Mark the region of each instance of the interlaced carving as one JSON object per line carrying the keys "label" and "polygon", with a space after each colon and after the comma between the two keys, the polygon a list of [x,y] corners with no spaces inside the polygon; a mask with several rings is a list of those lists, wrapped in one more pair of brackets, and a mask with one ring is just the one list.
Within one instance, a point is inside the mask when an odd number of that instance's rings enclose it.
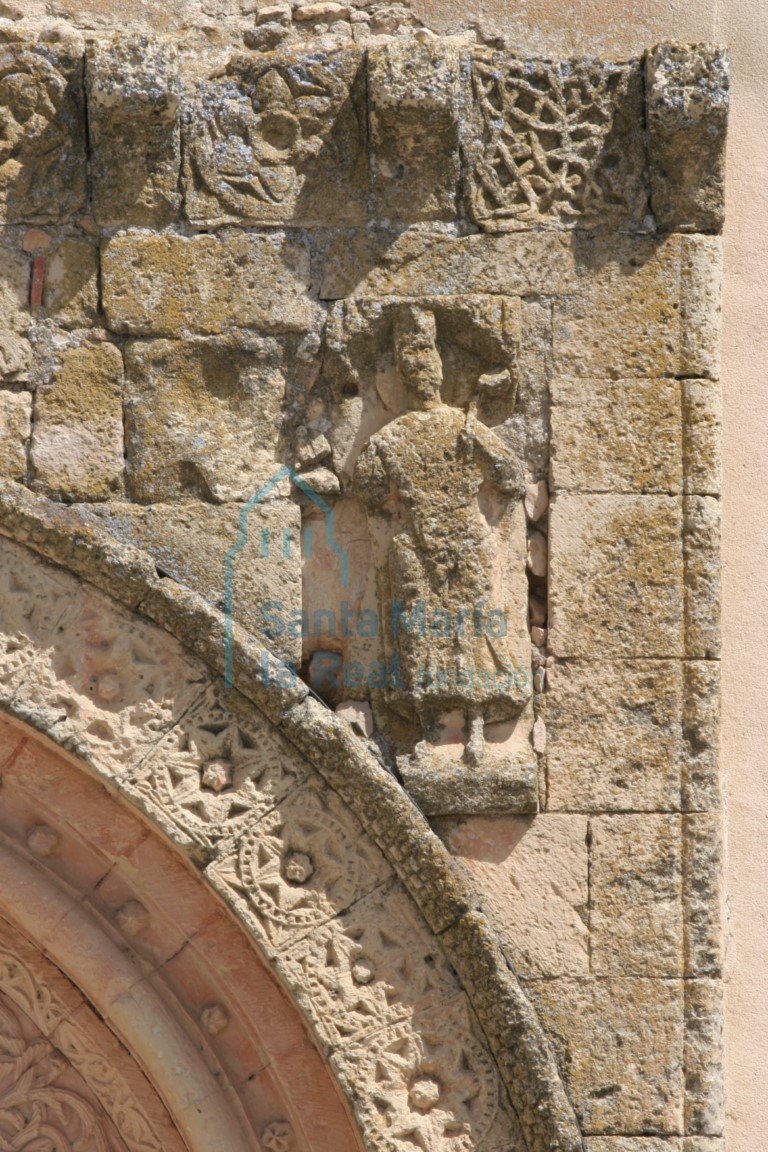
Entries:
{"label": "interlaced carving", "polygon": [[473,61],[472,88],[482,139],[475,151],[470,178],[471,208],[476,219],[494,221],[497,226],[522,227],[550,220],[569,225],[613,216],[618,208],[631,215],[636,192],[621,157],[627,139],[610,139],[616,116],[633,88],[633,66],[579,61],[549,61],[489,58]]}
{"label": "interlaced carving", "polygon": [[105,1130],[104,1121],[89,1102],[71,1089],[60,1086],[57,1081],[66,1069],[66,1063],[45,1038],[27,1040],[15,1013],[4,1004],[0,1004],[0,1146],[6,1152],[26,1150],[37,1152],[49,1149],[61,1152],[111,1152],[117,1147]]}
{"label": "interlaced carving", "polygon": [[[24,1140],[35,1131],[42,1137],[42,1126],[51,1124],[53,1118],[65,1125],[62,1141],[73,1137],[72,1152],[99,1152],[115,1147],[102,1130],[104,1120],[94,1113],[89,1104],[60,1089],[51,1094],[51,1085],[67,1065],[73,1067],[113,1120],[130,1152],[160,1152],[162,1144],[122,1076],[104,1055],[95,1049],[93,1040],[67,1014],[46,983],[13,952],[4,948],[0,952],[0,1146],[4,1152],[38,1152],[49,1147],[56,1152],[70,1152],[69,1143],[35,1144]],[[16,1009],[41,1032],[39,1040],[30,1043],[21,1039]],[[23,1121],[27,1125],[17,1131],[12,1143],[6,1144],[9,1129]],[[73,1128],[67,1120],[69,1109],[81,1128]],[[56,1050],[44,1038],[55,1031]],[[24,1096],[30,1085],[35,1089],[34,1097]]]}

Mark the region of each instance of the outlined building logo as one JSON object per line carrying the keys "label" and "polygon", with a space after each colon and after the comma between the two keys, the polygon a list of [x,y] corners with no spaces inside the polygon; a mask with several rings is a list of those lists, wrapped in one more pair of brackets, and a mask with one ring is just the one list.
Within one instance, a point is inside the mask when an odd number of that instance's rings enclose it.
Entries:
{"label": "outlined building logo", "polygon": [[[249,517],[254,508],[263,503],[286,477],[298,488],[323,512],[325,519],[325,540],[327,547],[339,557],[339,587],[347,589],[349,577],[348,553],[336,540],[333,508],[308,485],[293,469],[285,465],[242,507],[240,514],[240,534],[237,542],[227,553],[225,559],[225,595],[224,599],[225,631],[225,688],[233,688],[234,624],[234,563],[237,556],[249,542]],[[261,530],[260,547],[261,558],[267,560],[270,548],[270,529],[264,526]],[[312,530],[309,526],[304,532],[304,554],[311,557],[312,549]],[[290,538],[283,537],[282,546],[284,556],[290,556]]]}

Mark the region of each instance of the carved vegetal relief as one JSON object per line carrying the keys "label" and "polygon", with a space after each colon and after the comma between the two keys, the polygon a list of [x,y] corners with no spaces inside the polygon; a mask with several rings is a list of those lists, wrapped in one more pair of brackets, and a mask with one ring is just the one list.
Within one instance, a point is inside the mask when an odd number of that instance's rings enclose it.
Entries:
{"label": "carved vegetal relief", "polygon": [[643,149],[642,79],[639,63],[616,64],[587,60],[531,60],[495,53],[480,53],[472,61],[472,128],[465,139],[469,208],[472,219],[488,230],[525,229],[534,226],[587,227],[615,225],[637,229],[648,211]]}
{"label": "carved vegetal relief", "polygon": [[241,223],[264,224],[280,223],[353,225],[363,222],[367,165],[362,55],[352,47],[335,51],[306,53],[284,50],[273,53],[234,54],[223,77],[200,84],[184,121],[185,212],[193,224]]}
{"label": "carved vegetal relief", "polygon": [[[13,1055],[21,1061],[22,1073],[12,1085],[7,1084],[3,1108],[4,1119],[8,1122],[9,1095],[13,1101],[11,1109],[17,1125],[28,1121],[31,1136],[46,1124],[46,1113],[53,1130],[65,1120],[69,1109],[79,1122],[79,1133],[74,1142],[73,1152],[83,1140],[93,1140],[93,1147],[126,1148],[131,1152],[160,1152],[163,1142],[155,1135],[151,1122],[123,1075],[96,1046],[93,1033],[83,1029],[40,972],[34,970],[23,956],[4,945],[0,950],[0,1004],[4,1005],[2,1016],[2,1046],[5,1059]],[[55,1085],[68,1064],[94,1094],[120,1134],[119,1142],[100,1109],[65,1092],[58,1099],[54,1089],[49,1099],[46,1089]],[[24,1066],[33,1051],[35,1055],[33,1062],[40,1072],[27,1096],[24,1091],[25,1083],[29,1091],[29,1076]],[[28,1034],[30,1026],[38,1031],[37,1039],[23,1051],[19,1031]],[[10,1077],[19,1066],[8,1063],[3,1070]],[[69,1139],[65,1123],[61,1139]],[[23,1128],[12,1133],[17,1140]]]}

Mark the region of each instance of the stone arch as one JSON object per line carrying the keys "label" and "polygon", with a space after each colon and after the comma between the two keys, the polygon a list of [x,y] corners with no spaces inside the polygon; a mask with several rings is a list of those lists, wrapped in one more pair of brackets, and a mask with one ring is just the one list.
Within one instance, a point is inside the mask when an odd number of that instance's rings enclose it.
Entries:
{"label": "stone arch", "polygon": [[[233,637],[234,690],[225,691],[218,674],[223,670],[225,622],[222,615],[188,589],[158,575],[149,557],[73,522],[67,513],[11,484],[0,493],[0,596],[6,606],[0,649],[0,702],[7,713],[48,739],[163,835],[207,881],[311,1025],[316,1043],[355,1117],[363,1146],[400,1151],[420,1142],[425,1149],[569,1150],[582,1148],[580,1133],[551,1052],[465,874],[365,742],[293,680],[281,678],[282,666],[238,628]],[[133,895],[124,904],[147,905]]]}

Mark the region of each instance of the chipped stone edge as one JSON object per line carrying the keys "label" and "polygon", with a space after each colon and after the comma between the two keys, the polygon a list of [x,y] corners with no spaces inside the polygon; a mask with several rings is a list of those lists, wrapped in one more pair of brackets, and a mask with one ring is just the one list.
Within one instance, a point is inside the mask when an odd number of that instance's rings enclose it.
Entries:
{"label": "chipped stone edge", "polygon": [[[584,1152],[584,1143],[553,1054],[532,1007],[482,910],[467,874],[432,831],[422,813],[349,725],[317,701],[302,684],[263,683],[264,662],[277,671],[283,666],[243,629],[235,626],[233,648],[236,685],[309,761],[350,807],[394,869],[434,933],[438,934],[477,1014],[519,1120],[530,1152]],[[148,553],[116,541],[102,530],[83,526],[69,510],[10,481],[0,481],[0,534],[90,582],[113,599],[166,630],[219,675],[224,672],[225,628],[224,615],[194,592],[160,575]]]}

